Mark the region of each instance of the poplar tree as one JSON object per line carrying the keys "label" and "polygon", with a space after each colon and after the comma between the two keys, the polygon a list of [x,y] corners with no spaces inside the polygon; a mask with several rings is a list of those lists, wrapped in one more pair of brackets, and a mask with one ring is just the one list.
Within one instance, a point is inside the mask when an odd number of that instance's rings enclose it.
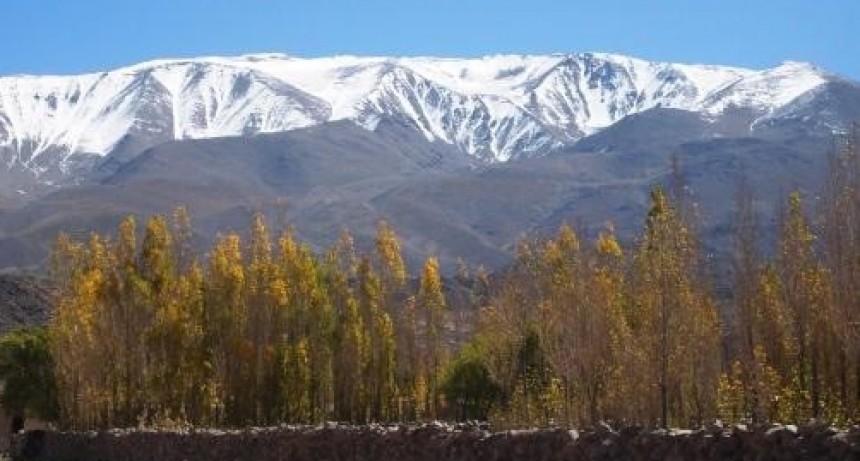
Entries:
{"label": "poplar tree", "polygon": [[656,385],[660,424],[665,427],[672,423],[688,423],[700,421],[707,415],[713,413],[713,398],[719,370],[719,327],[715,304],[699,275],[701,271],[697,247],[689,226],[682,218],[660,188],[652,190],[650,207],[645,228],[636,257],[635,272],[637,288],[634,293],[637,313],[645,320],[634,333],[638,335],[655,365],[651,381]]}
{"label": "poplar tree", "polygon": [[824,390],[822,386],[828,360],[826,346],[827,340],[830,335],[827,308],[829,302],[828,275],[825,269],[816,258],[814,252],[815,236],[805,214],[800,194],[794,191],[788,198],[788,208],[782,220],[777,262],[782,280],[783,298],[787,309],[793,320],[793,338],[797,347],[794,373],[795,391],[800,397],[798,413],[809,414],[815,419],[820,416]]}
{"label": "poplar tree", "polygon": [[273,262],[271,238],[263,216],[258,213],[253,216],[251,224],[251,233],[248,248],[247,292],[248,300],[248,329],[247,334],[251,340],[254,356],[253,361],[252,382],[248,384],[250,397],[254,402],[254,420],[263,420],[264,402],[263,390],[266,371],[266,357],[267,349],[272,340],[272,323],[276,308],[276,301],[273,297],[270,288],[276,275],[276,269]]}
{"label": "poplar tree", "polygon": [[841,346],[833,352],[833,357],[838,363],[834,364],[837,370],[833,392],[840,397],[843,412],[842,417],[847,420],[854,418],[860,413],[860,304],[860,238],[860,162],[860,125],[855,123],[852,132],[839,146],[838,151],[831,155],[828,176],[822,198],[821,221],[823,225],[821,231],[823,255],[822,260],[829,273],[833,297],[829,313],[835,339]]}
{"label": "poplar tree", "polygon": [[418,305],[423,315],[426,327],[425,338],[425,366],[428,391],[427,416],[431,418],[436,418],[440,407],[439,396],[440,392],[439,381],[446,357],[446,347],[444,338],[446,300],[444,296],[437,258],[431,257],[426,260],[422,271],[418,296]]}
{"label": "poplar tree", "polygon": [[222,423],[240,424],[244,422],[240,398],[244,384],[242,374],[245,364],[253,362],[253,353],[248,351],[243,336],[247,323],[247,314],[243,296],[243,287],[246,275],[242,262],[241,241],[237,234],[229,234],[219,238],[213,246],[206,277],[208,284],[205,301],[205,341],[209,358],[210,378],[213,384],[212,399],[213,411],[216,415],[216,420]]}

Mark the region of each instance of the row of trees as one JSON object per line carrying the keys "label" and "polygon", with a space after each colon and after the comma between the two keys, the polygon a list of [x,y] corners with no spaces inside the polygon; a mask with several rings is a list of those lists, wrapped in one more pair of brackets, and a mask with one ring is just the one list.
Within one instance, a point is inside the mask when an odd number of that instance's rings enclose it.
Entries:
{"label": "row of trees", "polygon": [[732,353],[720,382],[722,412],[728,420],[744,418],[755,421],[820,419],[840,423],[855,422],[860,415],[860,291],[860,156],[855,137],[831,161],[830,174],[816,214],[817,219],[810,218],[799,193],[790,194],[779,219],[779,238],[772,258],[764,258],[756,245],[759,238],[758,218],[748,186],[742,185],[739,195],[734,264],[735,320],[732,325]]}
{"label": "row of trees", "polygon": [[588,424],[609,420],[653,424],[689,424],[715,417],[717,385],[720,373],[720,329],[716,304],[704,276],[695,239],[682,211],[658,188],[652,194],[652,202],[644,233],[633,251],[624,253],[609,226],[592,245],[583,244],[572,229],[565,225],[554,239],[519,246],[517,262],[489,306],[483,310],[477,341],[494,345],[485,349],[485,365],[506,399],[490,411],[494,420],[505,425]]}
{"label": "row of trees", "polygon": [[62,296],[50,329],[62,422],[73,427],[106,427],[179,421],[200,425],[232,425],[310,422],[331,419],[354,421],[435,418],[439,407],[439,381],[447,353],[443,337],[445,302],[436,259],[427,259],[416,290],[409,287],[396,234],[384,223],[380,223],[373,253],[357,256],[350,236],[345,232],[336,245],[320,257],[286,231],[273,242],[262,216],[255,216],[246,242],[236,234],[227,234],[216,241],[203,261],[193,255],[190,244],[191,230],[187,213],[178,209],[171,225],[163,216],[148,220],[139,246],[134,218],[123,221],[114,240],[95,235],[83,244],[61,235],[54,251],[54,269]]}
{"label": "row of trees", "polygon": [[514,265],[499,277],[458,275],[459,284],[475,289],[471,299],[478,313],[474,334],[451,356],[454,334],[436,259],[429,258],[415,281],[407,274],[396,235],[381,222],[372,252],[358,255],[347,232],[331,249],[317,255],[286,231],[273,241],[261,215],[254,218],[245,240],[232,233],[218,239],[203,258],[193,254],[189,216],[179,209],[171,221],[159,216],[148,221],[140,239],[133,218],[126,219],[112,238],[94,235],[85,243],[60,236],[53,256],[61,297],[49,334],[62,421],[72,427],[101,427],[177,421],[200,425],[234,425],[337,420],[356,422],[439,418],[489,418],[498,425],[589,424],[602,420],[655,425],[692,425],[717,418],[733,421],[804,421],[812,417],[837,422],[855,421],[860,411],[860,198],[860,156],[854,142],[833,158],[832,175],[814,223],[798,193],[790,194],[780,215],[774,255],[765,258],[752,194],[745,183],[739,186],[730,305],[721,312],[696,234],[694,214],[680,187],[654,190],[644,230],[634,244],[622,247],[609,225],[592,243],[584,241],[566,225],[551,239],[521,242]]}
{"label": "row of trees", "polygon": [[712,281],[694,233],[692,207],[685,202],[681,187],[674,187],[670,198],[659,189],[654,191],[644,230],[630,251],[623,252],[608,228],[592,245],[582,245],[573,230],[564,227],[555,238],[535,244],[521,244],[515,266],[483,312],[476,344],[485,344],[482,364],[503,397],[489,411],[496,421],[509,425],[560,423],[578,425],[607,420],[632,423],[691,426],[710,420],[804,422],[812,418],[843,424],[857,421],[860,416],[860,272],[860,154],[854,141],[832,158],[831,175],[814,220],[797,192],[790,194],[778,215],[778,232],[772,257],[765,257],[761,249],[760,221],[748,183],[739,184],[732,255],[732,292],[720,317]]}

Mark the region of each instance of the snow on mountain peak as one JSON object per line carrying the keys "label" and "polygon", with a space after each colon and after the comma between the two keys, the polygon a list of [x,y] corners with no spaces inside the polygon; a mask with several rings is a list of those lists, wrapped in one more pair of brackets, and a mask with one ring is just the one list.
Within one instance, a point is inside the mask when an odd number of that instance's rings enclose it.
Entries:
{"label": "snow on mountain peak", "polygon": [[533,55],[498,55],[470,58],[336,56],[305,59],[274,52],[239,56],[152,60],[108,72],[71,76],[0,76],[0,157],[7,165],[20,164],[36,173],[52,167],[66,168],[65,163],[76,154],[105,155],[130,136],[152,143],[173,139],[219,137],[288,130],[345,118],[372,129],[381,117],[393,118],[422,132],[427,138],[453,144],[465,152],[491,162],[541,154],[609,126],[629,114],[657,107],[684,109],[715,116],[732,107],[746,108],[764,117],[827,81],[824,73],[808,63],[786,62],[774,68],[760,71],[732,67],[651,62],[626,56],[604,53]]}

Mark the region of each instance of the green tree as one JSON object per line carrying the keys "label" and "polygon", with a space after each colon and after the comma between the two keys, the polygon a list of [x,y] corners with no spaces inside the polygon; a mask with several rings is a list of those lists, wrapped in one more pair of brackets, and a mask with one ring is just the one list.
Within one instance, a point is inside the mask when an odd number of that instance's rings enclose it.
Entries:
{"label": "green tree", "polygon": [[502,389],[493,379],[485,363],[486,351],[486,345],[479,341],[475,341],[462,347],[455,358],[446,368],[441,385],[441,391],[446,396],[446,401],[456,409],[455,417],[462,420],[476,419],[481,420],[486,420],[493,405],[500,403],[502,395]]}
{"label": "green tree", "polygon": [[13,413],[40,418],[44,420],[54,420],[58,415],[58,406],[56,384],[54,374],[54,363],[49,342],[49,336],[45,328],[31,328],[14,331],[0,338],[0,378],[4,383],[4,406]]}

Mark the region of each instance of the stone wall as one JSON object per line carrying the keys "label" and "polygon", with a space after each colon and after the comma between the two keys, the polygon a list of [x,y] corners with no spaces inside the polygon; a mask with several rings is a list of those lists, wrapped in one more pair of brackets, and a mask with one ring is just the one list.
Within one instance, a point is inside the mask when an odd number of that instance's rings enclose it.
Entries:
{"label": "stone wall", "polygon": [[142,430],[75,433],[35,431],[22,435],[16,446],[19,458],[53,461],[268,461],[284,460],[297,461],[343,460],[360,461],[483,461],[521,460],[538,461],[573,460],[649,460],[860,460],[860,428],[837,430],[825,427],[794,428],[778,426],[753,430],[743,428],[690,431],[649,431],[633,428],[616,431],[606,428],[582,432],[563,430],[517,431],[490,433],[477,426],[445,426],[441,425],[385,427],[373,426],[353,427],[329,425],[318,427],[288,427],[234,431],[159,432]]}

